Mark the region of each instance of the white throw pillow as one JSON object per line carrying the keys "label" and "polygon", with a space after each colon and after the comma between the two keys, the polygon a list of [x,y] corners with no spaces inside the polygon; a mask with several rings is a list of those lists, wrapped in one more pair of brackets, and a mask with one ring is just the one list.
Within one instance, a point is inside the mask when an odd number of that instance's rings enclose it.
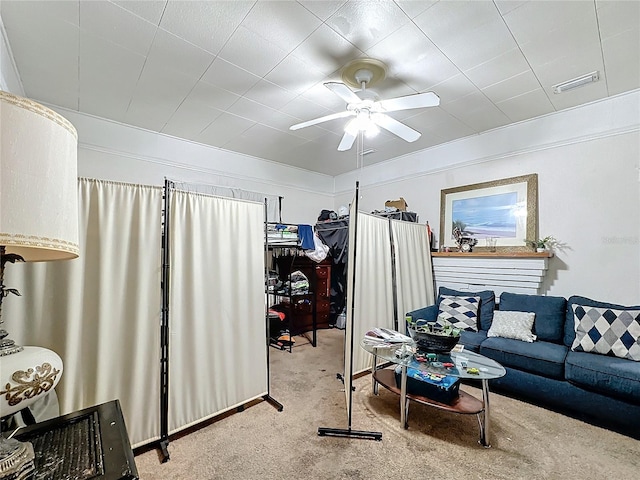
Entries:
{"label": "white throw pillow", "polygon": [[532,332],[535,316],[535,312],[505,311],[495,310],[492,324],[487,334],[488,337],[501,337],[519,340],[530,343],[536,340],[536,336]]}

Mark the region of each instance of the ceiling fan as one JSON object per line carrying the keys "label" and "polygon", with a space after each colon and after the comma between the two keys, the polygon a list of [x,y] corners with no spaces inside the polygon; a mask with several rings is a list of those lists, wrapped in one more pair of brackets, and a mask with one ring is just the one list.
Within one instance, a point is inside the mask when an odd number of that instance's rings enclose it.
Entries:
{"label": "ceiling fan", "polygon": [[[366,58],[359,58],[349,63],[343,70],[341,75],[344,82],[328,82],[323,84],[347,103],[344,111],[296,124],[291,126],[289,130],[296,130],[339,118],[354,117],[345,127],[345,132],[338,147],[338,151],[345,151],[351,148],[359,132],[373,133],[378,131],[376,127],[381,127],[408,142],[416,141],[422,134],[385,113],[390,112],[436,106],[441,102],[439,98],[434,92],[428,92],[409,95],[384,100],[380,100],[375,92],[366,89],[386,77],[386,65],[378,60]],[[361,89],[356,92],[352,91],[349,86]]]}

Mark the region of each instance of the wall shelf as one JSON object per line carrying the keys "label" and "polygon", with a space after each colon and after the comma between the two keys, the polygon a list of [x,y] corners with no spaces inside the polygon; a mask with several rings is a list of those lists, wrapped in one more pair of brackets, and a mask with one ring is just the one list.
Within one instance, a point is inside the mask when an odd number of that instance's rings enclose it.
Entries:
{"label": "wall shelf", "polygon": [[541,253],[529,251],[515,252],[499,252],[480,251],[476,252],[467,253],[461,252],[432,252],[432,257],[457,257],[480,258],[548,258],[553,257],[553,252],[541,252]]}

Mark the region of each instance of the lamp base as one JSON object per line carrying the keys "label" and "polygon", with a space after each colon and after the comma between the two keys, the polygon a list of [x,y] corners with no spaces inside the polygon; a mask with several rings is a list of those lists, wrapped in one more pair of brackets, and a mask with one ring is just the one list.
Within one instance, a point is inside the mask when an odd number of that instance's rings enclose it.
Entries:
{"label": "lamp base", "polygon": [[0,329],[0,356],[11,355],[9,354],[17,353],[23,350],[22,346],[15,344],[15,342],[7,337],[8,333],[5,329]]}
{"label": "lamp base", "polygon": [[28,442],[20,442],[14,439],[6,439],[0,435],[0,480],[27,480],[32,478],[35,470],[34,458],[35,458],[32,444]]}

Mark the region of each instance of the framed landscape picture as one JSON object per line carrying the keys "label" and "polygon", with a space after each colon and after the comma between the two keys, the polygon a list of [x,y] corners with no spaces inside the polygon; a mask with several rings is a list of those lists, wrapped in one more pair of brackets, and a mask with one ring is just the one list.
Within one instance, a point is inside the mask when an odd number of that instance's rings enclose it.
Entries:
{"label": "framed landscape picture", "polygon": [[477,250],[486,250],[487,238],[495,240],[496,251],[531,251],[524,240],[537,238],[538,225],[537,204],[537,174],[526,175],[441,190],[440,247],[458,248],[453,234],[456,227],[466,236],[478,239]]}

